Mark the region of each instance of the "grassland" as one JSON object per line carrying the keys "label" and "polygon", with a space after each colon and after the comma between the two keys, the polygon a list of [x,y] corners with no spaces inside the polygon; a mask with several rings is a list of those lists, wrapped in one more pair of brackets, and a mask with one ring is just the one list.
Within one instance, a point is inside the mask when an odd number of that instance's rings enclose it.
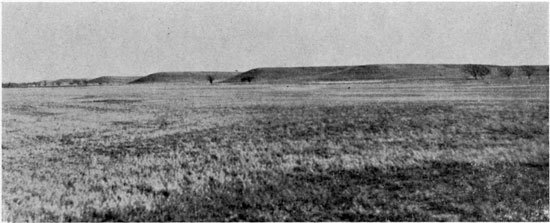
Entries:
{"label": "grassland", "polygon": [[339,83],[323,82],[300,85],[200,85],[157,84],[74,88],[3,89],[2,138],[3,220],[12,221],[387,221],[549,221],[548,82],[539,80],[428,82],[343,82]]}

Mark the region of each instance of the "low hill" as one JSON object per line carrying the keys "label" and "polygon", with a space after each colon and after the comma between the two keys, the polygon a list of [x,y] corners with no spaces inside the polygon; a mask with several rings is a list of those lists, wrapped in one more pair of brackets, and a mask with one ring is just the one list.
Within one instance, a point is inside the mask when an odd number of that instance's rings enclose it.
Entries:
{"label": "low hill", "polygon": [[126,84],[138,79],[142,77],[140,76],[103,76],[101,77],[95,78],[88,81],[88,83],[107,84]]}
{"label": "low hill", "polygon": [[63,79],[59,79],[52,81],[42,81],[37,84],[37,86],[58,86],[77,85],[82,85],[88,80],[83,78],[79,79],[69,78],[65,78]]}
{"label": "low hill", "polygon": [[207,77],[209,76],[213,77],[215,82],[221,81],[240,73],[234,72],[211,72],[205,71],[207,72],[164,72],[154,73],[140,78],[130,82],[130,84],[147,83],[160,83],[164,82],[171,83],[175,82],[196,83],[208,83]]}
{"label": "low hill", "polygon": [[[262,83],[287,83],[306,82],[329,81],[350,81],[373,80],[436,80],[440,79],[451,80],[465,79],[467,76],[461,69],[466,65],[444,64],[386,64],[382,65],[339,66],[327,67],[299,67],[277,68],[258,68],[250,70],[223,81],[227,83],[251,82]],[[536,71],[534,75],[548,75],[548,66],[533,66]],[[486,65],[491,71],[490,76],[499,76],[498,69],[501,66]],[[516,75],[523,75],[519,66],[511,66],[515,71]]]}
{"label": "low hill", "polygon": [[62,79],[58,79],[53,81],[47,81],[46,79],[46,82],[50,82],[55,83],[59,82],[60,83],[73,83],[86,81],[89,79],[82,78],[78,79],[74,78],[66,78]]}

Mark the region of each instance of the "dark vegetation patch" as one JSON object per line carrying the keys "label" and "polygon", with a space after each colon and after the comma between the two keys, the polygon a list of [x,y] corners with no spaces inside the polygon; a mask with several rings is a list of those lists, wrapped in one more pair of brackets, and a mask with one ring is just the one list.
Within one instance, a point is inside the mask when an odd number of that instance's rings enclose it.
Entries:
{"label": "dark vegetation patch", "polygon": [[134,125],[138,124],[134,121],[113,121],[112,124],[116,126],[128,126]]}
{"label": "dark vegetation patch", "polygon": [[142,100],[130,99],[105,99],[103,100],[99,100],[87,101],[84,103],[98,103],[115,104],[124,104],[137,103],[142,102]]}
{"label": "dark vegetation patch", "polygon": [[86,142],[88,138],[90,138],[95,134],[93,134],[89,132],[74,132],[76,133],[63,134],[60,139],[60,143],[63,145],[74,145],[80,142]]}
{"label": "dark vegetation patch", "polygon": [[132,103],[121,103],[121,105],[125,105],[127,106],[119,107],[111,106],[105,107],[101,106],[97,106],[98,104],[93,105],[93,103],[89,101],[87,102],[83,102],[80,104],[58,104],[50,105],[48,106],[53,108],[72,109],[82,109],[88,111],[100,113],[106,113],[115,112],[128,113],[133,111],[133,109],[129,106],[127,105],[132,105]]}
{"label": "dark vegetation patch", "polygon": [[422,97],[426,95],[422,94],[398,94],[400,93],[392,94],[389,93],[385,94],[375,94],[363,93],[360,93],[356,94],[347,94],[341,95],[339,96],[346,97],[374,97],[378,98],[383,97]]}
{"label": "dark vegetation patch", "polygon": [[20,105],[22,106],[13,107],[9,107],[11,108],[5,110],[9,113],[12,112],[16,114],[26,115],[31,116],[39,116],[37,117],[52,116],[57,115],[61,113],[59,113],[44,111],[40,108],[35,106],[29,105]]}
{"label": "dark vegetation patch", "polygon": [[153,210],[147,210],[143,207],[130,207],[121,209],[99,210],[90,210],[84,214],[82,218],[67,218],[78,221],[548,221],[548,216],[544,214],[544,208],[548,208],[548,163],[532,166],[528,165],[484,167],[463,163],[451,163],[433,162],[423,167],[386,169],[372,168],[345,170],[341,169],[325,172],[309,172],[297,171],[285,173],[263,172],[252,173],[253,177],[252,186],[247,186],[238,180],[222,183],[210,179],[205,192],[200,194],[193,194],[176,191],[148,192],[158,199]]}
{"label": "dark vegetation patch", "polygon": [[270,96],[276,97],[295,98],[304,98],[312,95],[312,93],[310,92],[292,91],[271,91],[263,94]]}
{"label": "dark vegetation patch", "polygon": [[46,135],[36,135],[35,138],[36,141],[44,143],[47,143],[55,141],[54,137]]}
{"label": "dark vegetation patch", "polygon": [[98,98],[101,96],[95,95],[85,95],[81,97],[79,97],[71,98],[76,100],[83,99],[87,99]]}

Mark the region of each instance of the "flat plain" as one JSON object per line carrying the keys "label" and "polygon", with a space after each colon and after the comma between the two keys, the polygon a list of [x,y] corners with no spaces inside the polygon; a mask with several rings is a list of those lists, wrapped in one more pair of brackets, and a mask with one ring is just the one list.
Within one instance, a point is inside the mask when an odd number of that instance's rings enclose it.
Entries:
{"label": "flat plain", "polygon": [[168,84],[10,89],[2,89],[2,195],[3,221],[470,221],[549,221],[548,82],[546,78],[530,80],[524,79],[489,81],[409,81],[316,82],[307,84],[223,84],[205,85]]}

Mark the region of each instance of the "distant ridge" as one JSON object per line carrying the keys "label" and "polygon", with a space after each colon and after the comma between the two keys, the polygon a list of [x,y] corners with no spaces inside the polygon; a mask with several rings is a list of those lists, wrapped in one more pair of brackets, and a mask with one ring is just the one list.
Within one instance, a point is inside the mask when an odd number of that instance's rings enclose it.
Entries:
{"label": "distant ridge", "polygon": [[168,83],[172,82],[201,83],[208,83],[207,78],[208,76],[212,76],[215,82],[217,82],[239,74],[238,72],[212,72],[206,71],[204,72],[160,72],[151,74],[140,78],[130,82],[130,84],[147,83],[160,83],[164,82]]}
{"label": "distant ridge", "polygon": [[[345,66],[309,67],[276,67],[258,68],[250,70],[230,78],[223,82],[230,83],[248,82],[249,81],[259,83],[292,83],[301,82],[332,81],[391,80],[407,80],[416,79],[418,80],[441,79],[451,80],[456,79],[463,79],[467,76],[462,72],[462,68],[466,65],[456,64],[375,64],[371,65]],[[547,70],[548,66],[533,66],[537,70],[535,75],[548,75]],[[498,75],[497,69],[502,66],[490,65],[485,65],[492,70],[491,75]],[[519,66],[508,66],[513,68],[519,72]]]}
{"label": "distant ridge", "polygon": [[143,76],[103,76],[101,77],[95,78],[88,81],[88,83],[105,84],[126,84],[138,79],[142,77]]}
{"label": "distant ridge", "polygon": [[49,82],[47,83],[51,82],[54,83],[71,82],[85,81],[88,79],[82,78],[79,79],[75,78],[62,78],[64,79],[59,79],[52,81],[45,80],[41,82]]}
{"label": "distant ridge", "polygon": [[[109,84],[181,83],[200,84],[208,84],[208,76],[214,77],[214,82],[225,83],[234,83],[251,82],[264,84],[322,82],[353,81],[378,81],[391,80],[398,81],[421,80],[464,80],[470,77],[461,70],[468,64],[372,64],[368,65],[344,66],[291,67],[274,67],[256,68],[242,73],[236,72],[221,72],[209,71],[187,72],[159,72],[144,76],[104,76],[92,79],[75,79],[67,78],[50,81],[46,80],[33,82],[19,83],[2,83],[2,88],[52,87],[58,87],[81,86]],[[514,70],[513,79],[526,75],[521,67],[530,67],[534,68],[533,78],[541,77],[548,78],[549,65],[532,65],[510,66],[484,65],[492,71],[486,78],[496,77],[500,76],[498,69],[504,67],[509,67]]]}

